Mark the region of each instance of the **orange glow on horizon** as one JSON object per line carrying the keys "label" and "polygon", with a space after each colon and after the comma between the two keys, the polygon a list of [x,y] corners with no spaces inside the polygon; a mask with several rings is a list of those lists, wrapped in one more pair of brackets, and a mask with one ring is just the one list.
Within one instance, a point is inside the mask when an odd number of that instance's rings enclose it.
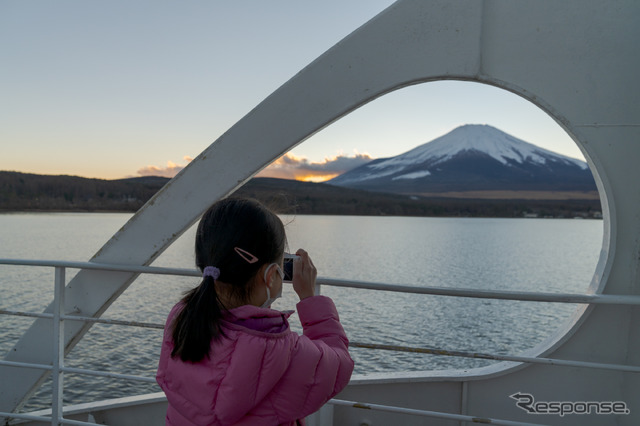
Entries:
{"label": "orange glow on horizon", "polygon": [[366,163],[373,159],[367,154],[356,154],[352,156],[341,155],[330,158],[326,157],[323,162],[310,162],[304,157],[299,157],[290,153],[286,153],[256,175],[258,177],[265,177],[294,180],[308,182],[324,182],[334,178],[342,174],[347,171]]}
{"label": "orange glow on horizon", "polygon": [[336,177],[340,175],[340,173],[335,173],[333,174],[324,174],[310,175],[312,174],[301,176],[296,176],[295,180],[300,181],[309,182],[313,182],[318,183],[327,181]]}

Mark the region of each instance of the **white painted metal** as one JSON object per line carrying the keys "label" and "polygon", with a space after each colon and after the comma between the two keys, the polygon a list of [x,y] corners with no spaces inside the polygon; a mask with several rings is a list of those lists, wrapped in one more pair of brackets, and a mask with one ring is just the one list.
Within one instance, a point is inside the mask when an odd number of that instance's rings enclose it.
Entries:
{"label": "white painted metal", "polygon": [[53,323],[53,331],[51,335],[54,344],[53,349],[53,359],[52,368],[53,378],[52,413],[51,422],[52,426],[57,426],[62,417],[64,376],[64,322],[61,318],[64,306],[66,277],[66,269],[62,267],[55,267],[55,274],[54,306]]}
{"label": "white painted metal", "polygon": [[[163,324],[141,323],[137,322],[64,315],[60,315],[59,295],[63,295],[62,291],[66,266],[77,268],[106,268],[113,271],[118,271],[120,267],[127,271],[139,269],[147,273],[162,274],[187,275],[200,274],[196,271],[170,268],[148,267],[133,267],[126,265],[103,265],[64,261],[43,261],[8,259],[0,259],[0,264],[39,266],[54,266],[56,271],[55,289],[56,315],[0,310],[0,314],[53,318],[55,324],[64,320],[97,322],[101,323],[159,329],[163,329]],[[408,347],[357,342],[351,341],[350,346],[355,347],[383,350],[388,350],[427,354],[519,362],[560,366],[567,366],[633,372],[640,372],[640,367],[625,365],[522,356],[491,354],[444,349],[440,348]],[[154,383],[154,378],[100,371],[64,367],[63,358],[54,356],[53,366],[5,361],[0,361],[0,365],[15,367],[36,368],[48,371],[52,369],[60,375],[54,373],[54,379],[66,372]],[[408,292],[415,292],[416,287],[345,281],[326,280],[329,284],[347,287]],[[485,291],[467,290],[463,293],[455,293],[446,295],[461,297],[496,297],[495,293],[487,295]],[[514,297],[514,292],[508,292],[504,295],[497,294],[498,299],[503,296],[516,300],[531,300],[537,293],[526,293],[519,299]],[[62,398],[62,386],[54,381],[54,389],[59,389],[53,400],[53,405]],[[61,342],[61,328],[54,328],[53,341]],[[636,300],[633,296],[619,297],[628,300],[627,304],[635,304]],[[566,301],[566,295],[558,295],[561,297],[550,301]],[[54,355],[60,351],[60,347],[54,344]],[[318,415],[317,423],[321,416],[325,419],[330,415],[325,412],[322,416]],[[317,283],[316,292],[320,293],[321,284]],[[570,295],[575,298],[582,295]],[[617,299],[615,303],[624,303]]]}
{"label": "white painted metal", "polygon": [[62,419],[63,421],[59,424],[68,425],[87,426],[94,426],[97,424],[93,422],[88,422],[78,421],[70,419]]}
{"label": "white painted metal", "polygon": [[[341,406],[355,408],[359,410],[376,411],[380,411],[413,416],[448,420],[463,421],[472,423],[489,424],[508,426],[545,426],[539,423],[521,422],[489,418],[483,418],[465,415],[445,413],[424,410],[410,409],[399,407],[389,406],[378,404],[362,403],[351,401],[332,399],[321,409],[317,418],[308,419],[307,426],[317,426],[330,425],[334,424],[331,417],[325,417],[333,415],[333,406]],[[26,420],[34,420],[36,423],[29,422],[28,425],[40,424],[48,417],[32,415],[16,415],[16,418],[22,418]],[[87,406],[81,409],[70,407],[70,412],[81,413],[91,413],[91,410],[99,410],[97,403],[96,406]],[[63,424],[83,425],[96,424],[72,420],[65,416]],[[110,411],[117,410],[119,404],[115,403],[113,408],[109,408]],[[364,422],[360,425],[368,425],[373,424],[368,422]],[[111,415],[112,420],[121,418]],[[48,415],[48,410],[42,413]],[[110,424],[125,424],[119,422]],[[157,413],[158,409],[153,411]]]}
{"label": "white painted metal", "polygon": [[150,323],[135,321],[126,321],[113,319],[95,318],[91,317],[75,316],[70,316],[66,315],[61,317],[62,319],[72,321],[84,321],[94,323],[113,325],[119,325],[139,327],[143,328],[160,329],[164,329],[164,324],[154,323]]}
{"label": "white painted metal", "polygon": [[[562,2],[517,0],[405,0],[399,1],[320,57],[261,103],[191,163],[119,231],[94,258],[95,262],[147,265],[173,240],[183,232],[212,201],[228,194],[272,160],[323,127],[361,105],[400,87],[441,79],[462,79],[494,85],[522,96],[546,111],[571,135],[584,152],[599,187],[605,220],[603,250],[590,288],[593,293],[609,295],[640,295],[640,167],[640,123],[638,110],[640,63],[640,3],[635,1],[566,0]],[[340,398],[430,411],[467,412],[489,418],[495,412],[512,421],[529,421],[532,417],[515,406],[509,395],[521,390],[543,401],[625,401],[632,412],[626,416],[544,417],[545,424],[630,425],[640,424],[639,375],[551,366],[504,363],[487,368],[461,372],[355,376]],[[581,359],[587,362],[640,365],[640,311],[637,306],[593,305],[580,309],[570,323],[560,328],[557,334],[530,352],[532,356]],[[78,306],[84,316],[99,316],[128,285],[136,274],[82,269],[67,286],[67,307]],[[14,410],[44,376],[39,373],[25,377],[25,373],[1,366],[0,410]],[[38,319],[11,353],[11,360],[48,364],[51,356],[39,346],[47,334],[45,319]],[[360,424],[363,417],[360,410],[337,406],[333,414],[337,424]],[[398,414],[366,414],[376,424],[421,424],[415,419]],[[70,339],[65,343],[68,350],[89,327],[68,324]]]}
{"label": "white painted metal", "polygon": [[47,260],[21,259],[14,259],[0,258],[0,264],[5,265],[31,266],[52,267],[59,267],[90,270],[124,272],[145,273],[149,273],[161,275],[172,275],[200,277],[202,273],[194,269],[160,267],[140,266],[125,264],[117,264],[86,262]]}
{"label": "white painted metal", "polygon": [[505,420],[490,418],[484,418],[458,414],[454,414],[431,411],[426,410],[410,409],[400,407],[377,404],[364,403],[335,399],[331,399],[328,404],[355,408],[363,410],[373,410],[384,411],[392,413],[411,415],[416,416],[475,423],[489,424],[507,426],[545,426],[538,423],[522,422]]}
{"label": "white painted metal", "polygon": [[17,423],[12,419],[17,419],[32,420],[38,422],[37,424],[51,424],[50,416],[48,417],[41,416],[30,414],[19,414],[3,412],[0,412],[0,416],[7,416],[11,415],[12,423]]}
{"label": "white painted metal", "polygon": [[[23,420],[29,420],[28,424],[39,425],[47,424],[51,424],[54,420],[50,420],[50,417],[39,416],[24,414],[11,414],[13,419]],[[56,422],[56,425],[70,425],[89,426],[93,426],[97,424],[93,422],[86,422],[74,420],[66,418],[61,418],[60,422]],[[11,424],[26,424],[23,422],[15,422],[15,420]],[[1,415],[10,414],[0,412],[0,417]]]}
{"label": "white painted metal", "polygon": [[[73,421],[73,424],[102,424],[124,426],[159,425],[164,423],[166,399],[163,392],[159,393],[132,397],[128,397],[69,406],[64,408],[64,416],[65,422]],[[24,426],[41,426],[50,424],[51,409],[15,416],[28,421],[14,422]],[[1,417],[7,413],[0,413]]]}
{"label": "white painted metal", "polygon": [[101,371],[60,366],[60,367],[56,369],[52,366],[48,365],[29,363],[24,363],[9,361],[0,361],[0,365],[3,365],[13,367],[37,369],[51,371],[56,371],[62,373],[72,373],[104,377],[126,380],[138,381],[150,383],[156,383],[155,378],[133,375]]}
{"label": "white painted metal", "polygon": [[[640,367],[553,359],[473,353],[458,351],[449,351],[438,348],[407,348],[395,346],[351,342],[352,347],[407,351],[417,353],[426,353],[442,355],[467,357],[543,364],[571,366],[575,367],[609,369],[634,372],[640,372]],[[78,268],[88,267],[86,265],[78,262],[47,261],[24,261],[14,259],[10,260],[0,260],[0,264],[43,266],[41,265],[55,266],[56,272],[56,296],[60,295],[64,282],[64,266],[72,266]],[[49,318],[91,321],[109,323],[116,323],[121,325],[163,328],[162,324],[141,324],[133,322],[59,315],[59,308],[56,316],[49,314],[32,314],[21,312],[14,312],[19,315],[28,315],[45,316]],[[155,379],[138,376],[71,368],[65,368],[60,361],[59,372],[70,372],[122,379],[143,381],[153,383]],[[336,281],[328,285],[350,286],[357,288],[391,289],[398,291],[413,292],[416,288],[406,286],[384,285],[369,283]],[[192,275],[195,271],[150,267],[143,267],[144,271],[148,273],[165,274],[172,273],[178,275]],[[48,371],[54,367],[31,364],[0,361],[0,365],[22,366],[29,368],[42,368]],[[128,270],[137,268],[129,266],[88,264],[90,268],[107,268],[112,271],[121,268]],[[323,416],[318,415],[315,421],[319,424],[325,423],[329,415],[325,412]],[[485,292],[481,291],[471,296],[486,297]],[[54,341],[61,338],[58,332],[53,332]],[[628,296],[630,305],[634,303],[634,297]],[[451,294],[454,296],[469,297],[465,294]],[[61,398],[60,394],[54,398],[54,408],[55,401]],[[59,299],[55,296],[56,306],[59,306]],[[15,314],[11,311],[2,311],[1,313]],[[513,295],[508,291],[507,296],[513,299]],[[57,360],[53,365],[58,365]],[[535,293],[525,295],[530,296]],[[581,295],[571,295],[575,297]]]}
{"label": "white painted metal", "polygon": [[410,347],[357,342],[351,341],[350,347],[406,352],[417,354],[428,354],[433,355],[492,360],[517,362],[522,363],[539,364],[570,367],[589,368],[619,371],[634,373],[640,373],[640,366],[613,364],[549,358],[511,355],[495,354],[444,349],[445,348]]}
{"label": "white painted metal", "polygon": [[[340,287],[432,295],[507,300],[585,304],[640,305],[640,296],[633,295],[597,294],[556,293],[528,291],[484,290],[479,289],[405,285],[333,279],[318,277],[316,287],[316,293],[320,295],[321,285],[326,285]],[[197,270],[174,268],[109,264],[101,264],[89,262],[58,261],[50,260],[0,259],[0,265],[45,266],[63,267],[90,270],[99,270],[121,272],[128,272],[200,277],[201,273]],[[99,323],[117,324],[118,320],[108,320],[76,315],[62,315],[62,319],[85,321]],[[52,314],[27,313],[1,309],[0,313],[6,313],[43,318],[52,318]],[[146,323],[137,323],[144,327]],[[148,326],[157,328],[157,324]]]}
{"label": "white painted metal", "polygon": [[45,370],[49,370],[49,371],[53,370],[53,366],[52,365],[48,365],[31,363],[17,362],[11,361],[0,361],[3,365],[14,367],[25,368],[31,368]]}
{"label": "white painted metal", "polygon": [[[64,320],[77,321],[83,321],[95,323],[115,325],[123,325],[157,329],[163,329],[165,324],[153,323],[148,323],[136,321],[126,321],[122,320],[87,317],[79,316],[61,315],[60,318]],[[0,309],[0,314],[2,314],[38,318],[53,318],[53,314],[45,314],[10,310]]]}
{"label": "white painted metal", "polygon": [[490,299],[544,302],[587,304],[622,305],[640,305],[640,296],[628,295],[598,294],[551,293],[528,291],[482,290],[478,289],[425,286],[416,286],[343,280],[318,278],[324,285],[353,288],[420,294]]}
{"label": "white painted metal", "polygon": [[[441,288],[424,288],[362,282],[331,280],[325,280],[327,285],[346,287],[416,293],[434,294],[461,297],[496,298],[506,298],[510,300],[533,300],[541,302],[570,302],[591,300],[591,303],[612,303],[606,296],[596,295],[592,300],[591,295],[569,295],[527,292],[490,292],[466,289],[462,292],[440,293]],[[429,354],[544,364],[618,370],[632,372],[640,372],[640,367],[624,365],[553,359],[546,358],[491,354],[450,350],[440,348],[408,347],[357,342],[351,341],[350,346],[355,347]],[[126,271],[138,269],[147,273],[166,275],[167,274],[189,276],[200,272],[182,269],[151,267],[133,267],[126,265],[102,265],[78,262],[21,260],[15,259],[0,259],[0,264],[40,266],[55,266],[56,274],[55,286],[56,292],[56,306],[59,305],[57,296],[64,282],[65,267],[104,269],[119,271],[119,267]],[[5,310],[0,310],[0,314],[4,314],[52,319],[57,322],[61,320],[84,321],[107,324],[159,329],[164,329],[164,324],[149,323],[77,316],[55,314],[44,314]],[[70,372],[116,378],[154,382],[153,378],[73,368],[65,368],[63,364],[56,361],[53,366],[58,365],[57,371]],[[6,361],[0,361],[0,365],[13,366],[50,370],[54,368],[47,365]],[[629,296],[617,296],[613,303],[633,305],[637,304],[637,297]],[[60,339],[59,329],[54,328],[53,339]],[[320,293],[321,284],[317,283],[315,292]],[[605,298],[603,302],[599,297]],[[319,282],[324,280],[320,277]]]}

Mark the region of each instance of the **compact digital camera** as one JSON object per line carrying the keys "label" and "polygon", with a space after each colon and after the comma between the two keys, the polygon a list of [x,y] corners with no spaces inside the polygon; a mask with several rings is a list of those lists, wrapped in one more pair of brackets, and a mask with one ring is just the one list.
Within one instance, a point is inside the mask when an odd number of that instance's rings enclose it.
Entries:
{"label": "compact digital camera", "polygon": [[284,256],[283,273],[284,271],[284,281],[292,281],[293,275],[293,262],[294,260],[299,258],[299,256],[293,254],[285,253]]}

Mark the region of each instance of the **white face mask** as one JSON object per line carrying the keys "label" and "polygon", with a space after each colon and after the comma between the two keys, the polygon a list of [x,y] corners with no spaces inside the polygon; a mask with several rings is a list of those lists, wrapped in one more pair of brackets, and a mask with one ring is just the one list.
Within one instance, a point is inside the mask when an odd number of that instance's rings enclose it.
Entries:
{"label": "white face mask", "polygon": [[[282,286],[280,287],[280,291],[272,298],[270,293],[270,289],[266,285],[267,299],[261,306],[261,308],[269,308],[276,300],[282,296]],[[275,266],[278,273],[283,280],[284,278],[284,274],[281,269],[279,265],[275,263],[271,263],[265,270],[264,277],[265,283],[267,280],[267,274],[269,270],[272,266]]]}

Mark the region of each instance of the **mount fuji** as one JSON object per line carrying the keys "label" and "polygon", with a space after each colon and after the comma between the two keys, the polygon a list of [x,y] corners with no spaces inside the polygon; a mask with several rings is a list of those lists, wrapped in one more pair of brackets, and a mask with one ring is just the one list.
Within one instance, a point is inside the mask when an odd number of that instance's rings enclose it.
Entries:
{"label": "mount fuji", "polygon": [[509,191],[543,191],[564,192],[573,191],[586,192],[597,191],[594,179],[585,162],[555,153],[519,139],[489,125],[463,125],[444,135],[395,157],[375,160],[341,175],[327,182],[332,185],[383,192],[410,194],[430,194]]}

